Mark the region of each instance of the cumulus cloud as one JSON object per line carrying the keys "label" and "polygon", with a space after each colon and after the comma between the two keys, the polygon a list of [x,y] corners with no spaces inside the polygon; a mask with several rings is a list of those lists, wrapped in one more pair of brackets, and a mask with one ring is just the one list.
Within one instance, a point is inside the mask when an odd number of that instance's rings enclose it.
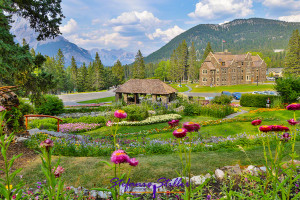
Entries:
{"label": "cumulus cloud", "polygon": [[155,32],[151,34],[146,34],[149,39],[154,40],[156,38],[160,38],[165,42],[167,42],[174,38],[176,36],[180,34],[186,30],[184,30],[182,29],[176,25],[172,28],[170,28],[164,31],[159,28],[155,30]]}
{"label": "cumulus cloud", "polygon": [[293,22],[300,22],[300,14],[296,15],[284,16],[279,17],[278,19],[282,21]]}
{"label": "cumulus cloud", "polygon": [[77,30],[78,29],[78,25],[76,21],[75,20],[71,18],[67,23],[66,25],[60,27],[60,31],[64,34],[68,34],[73,32]]}
{"label": "cumulus cloud", "polygon": [[194,19],[194,20],[205,19],[220,19],[226,17],[245,17],[253,13],[252,6],[252,0],[200,0],[196,5],[195,11],[188,14],[188,16]]}
{"label": "cumulus cloud", "polygon": [[295,9],[300,7],[300,1],[298,0],[283,0],[285,1],[279,0],[265,0],[263,1],[263,5],[264,5],[271,8],[282,8],[287,7],[291,9]]}

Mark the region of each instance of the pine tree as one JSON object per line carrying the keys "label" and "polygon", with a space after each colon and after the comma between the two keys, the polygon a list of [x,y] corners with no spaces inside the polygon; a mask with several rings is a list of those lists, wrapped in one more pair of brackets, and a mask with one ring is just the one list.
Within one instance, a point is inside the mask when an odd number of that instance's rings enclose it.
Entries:
{"label": "pine tree", "polygon": [[294,30],[291,37],[289,41],[288,50],[285,60],[285,65],[284,74],[287,75],[295,75],[299,76],[300,74],[300,39],[298,30]]}
{"label": "pine tree", "polygon": [[198,79],[197,73],[198,75],[198,70],[196,60],[197,62],[196,52],[194,44],[194,42],[192,42],[192,45],[189,52],[189,59],[188,76],[189,80],[193,81]]}
{"label": "pine tree", "polygon": [[122,65],[120,61],[118,59],[117,61],[112,68],[112,72],[115,77],[116,77],[117,81],[117,83],[118,85],[123,83],[125,75],[123,66]]}
{"label": "pine tree", "polygon": [[60,48],[58,51],[55,59],[56,63],[56,72],[55,74],[58,81],[57,90],[58,94],[59,93],[62,91],[67,90],[67,88],[66,83],[68,82],[64,68],[65,63],[65,59],[63,54]]}
{"label": "pine tree", "polygon": [[83,65],[79,68],[78,73],[77,83],[78,91],[81,92],[87,91],[87,81],[86,83],[87,77],[87,69],[85,63],[83,63]]}
{"label": "pine tree", "polygon": [[87,69],[87,78],[86,82],[87,86],[87,91],[95,91],[94,84],[93,86],[94,74],[94,65],[90,62]]}
{"label": "pine tree", "polygon": [[104,71],[104,67],[100,59],[98,52],[96,52],[95,59],[93,63],[94,72],[93,85],[96,91],[103,89],[104,89],[104,78],[105,76]]}
{"label": "pine tree", "polygon": [[71,80],[73,85],[73,89],[74,91],[77,90],[77,78],[78,70],[76,62],[74,56],[72,56],[71,61],[71,66],[70,70],[71,76]]}
{"label": "pine tree", "polygon": [[135,61],[133,65],[133,78],[138,79],[144,79],[145,77],[145,66],[144,59],[140,50],[138,50],[138,52],[136,56],[135,57]]}
{"label": "pine tree", "polygon": [[179,74],[178,73],[178,62],[176,52],[174,49],[170,59],[170,66],[168,75],[168,79],[172,81],[177,81],[178,79]]}
{"label": "pine tree", "polygon": [[179,45],[177,49],[178,59],[178,72],[180,76],[180,79],[183,80],[187,78],[188,56],[188,50],[187,45],[185,40],[184,39],[180,45]]}
{"label": "pine tree", "polygon": [[210,42],[208,42],[206,47],[202,58],[202,63],[204,61],[210,52],[213,52]]}

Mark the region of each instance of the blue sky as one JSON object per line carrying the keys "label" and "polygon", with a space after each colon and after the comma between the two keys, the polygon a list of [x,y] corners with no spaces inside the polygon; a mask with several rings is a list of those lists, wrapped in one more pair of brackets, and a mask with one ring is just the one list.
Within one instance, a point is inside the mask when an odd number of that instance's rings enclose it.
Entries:
{"label": "blue sky", "polygon": [[158,49],[179,34],[199,24],[219,24],[239,18],[249,18],[256,17],[281,20],[286,21],[300,22],[300,0],[200,0],[62,0],[62,7],[65,18],[60,28],[64,37],[81,47],[89,50],[93,48],[106,49],[123,49],[135,53],[140,49],[143,54],[147,55]]}

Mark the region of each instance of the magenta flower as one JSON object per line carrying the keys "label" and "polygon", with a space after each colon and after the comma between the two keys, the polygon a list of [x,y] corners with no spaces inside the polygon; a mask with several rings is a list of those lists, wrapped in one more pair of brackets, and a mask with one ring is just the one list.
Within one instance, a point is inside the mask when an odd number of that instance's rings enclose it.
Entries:
{"label": "magenta flower", "polygon": [[188,132],[192,132],[197,131],[200,129],[200,125],[196,123],[192,122],[185,122],[183,125],[184,128],[187,129]]}
{"label": "magenta flower", "polygon": [[113,152],[111,158],[111,162],[115,163],[116,164],[124,163],[128,163],[130,159],[129,157],[124,150],[117,150]]}
{"label": "magenta flower", "polygon": [[258,119],[256,120],[254,120],[250,123],[254,126],[260,125],[262,121]]}
{"label": "magenta flower", "polygon": [[52,140],[50,139],[46,139],[46,140],[40,143],[40,147],[43,148],[45,147],[47,151],[48,149],[49,151],[49,148],[54,146],[54,144]]}
{"label": "magenta flower", "polygon": [[177,138],[181,138],[185,137],[188,131],[188,130],[184,128],[182,128],[175,130],[173,133],[173,135]]}
{"label": "magenta flower", "polygon": [[115,111],[114,116],[117,118],[121,118],[119,119],[126,118],[127,117],[127,113],[125,111],[121,110],[116,110],[118,111]]}
{"label": "magenta flower", "polygon": [[268,132],[272,130],[272,126],[261,126],[260,125],[259,130],[263,132]]}
{"label": "magenta flower", "polygon": [[179,125],[179,120],[171,120],[173,121],[169,121],[168,123],[171,127],[175,127]]}
{"label": "magenta flower", "polygon": [[300,104],[296,103],[293,103],[289,105],[285,108],[288,110],[300,110]]}
{"label": "magenta flower", "polygon": [[0,107],[0,112],[7,110],[6,109],[5,107],[1,106]]}
{"label": "magenta flower", "polygon": [[300,123],[299,121],[295,121],[294,119],[289,119],[291,120],[287,120],[290,125],[295,125],[299,123]]}
{"label": "magenta flower", "polygon": [[281,136],[281,140],[286,142],[292,138],[290,136],[289,133],[285,133]]}
{"label": "magenta flower", "polygon": [[139,162],[139,161],[134,158],[130,158],[132,159],[129,159],[129,165],[132,166],[137,166]]}
{"label": "magenta flower", "polygon": [[56,178],[60,177],[63,172],[64,172],[64,168],[60,166],[58,166],[55,170],[55,166],[53,169],[53,170],[55,177]]}
{"label": "magenta flower", "polygon": [[114,124],[110,121],[108,121],[106,124],[106,126],[110,127]]}

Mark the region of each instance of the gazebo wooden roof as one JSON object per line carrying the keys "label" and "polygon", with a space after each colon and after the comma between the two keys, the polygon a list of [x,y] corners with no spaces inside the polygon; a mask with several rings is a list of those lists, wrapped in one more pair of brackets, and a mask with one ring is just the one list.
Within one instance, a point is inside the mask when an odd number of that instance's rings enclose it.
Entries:
{"label": "gazebo wooden roof", "polygon": [[137,94],[150,94],[165,95],[175,93],[177,92],[177,90],[158,79],[132,79],[121,85],[117,88],[115,92],[118,93]]}

